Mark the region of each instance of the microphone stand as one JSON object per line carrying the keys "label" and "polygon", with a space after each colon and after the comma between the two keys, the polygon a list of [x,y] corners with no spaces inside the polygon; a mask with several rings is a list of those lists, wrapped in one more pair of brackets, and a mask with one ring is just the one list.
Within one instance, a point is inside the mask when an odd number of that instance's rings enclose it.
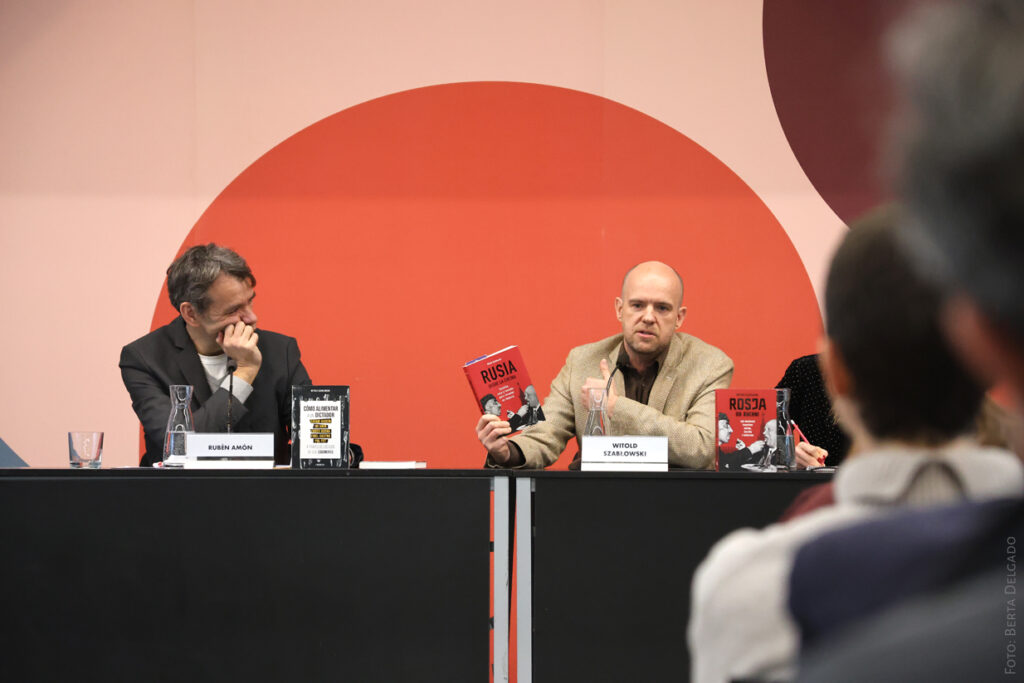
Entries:
{"label": "microphone stand", "polygon": [[611,388],[614,376],[618,369],[618,365],[616,364],[610,374],[605,388],[605,395],[607,395]]}
{"label": "microphone stand", "polygon": [[233,394],[233,378],[234,372],[237,368],[237,361],[232,358],[228,358],[227,365],[227,369],[229,377],[229,395],[227,409],[227,433],[232,433],[232,416]]}

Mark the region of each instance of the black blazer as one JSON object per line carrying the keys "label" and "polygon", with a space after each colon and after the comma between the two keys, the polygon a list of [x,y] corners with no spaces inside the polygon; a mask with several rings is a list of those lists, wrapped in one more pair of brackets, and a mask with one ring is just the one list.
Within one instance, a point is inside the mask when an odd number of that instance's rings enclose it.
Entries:
{"label": "black blazer", "polygon": [[[123,347],[119,364],[123,380],[132,400],[132,405],[143,426],[146,449],[140,464],[145,467],[162,460],[163,443],[170,410],[169,385],[189,384],[194,387],[192,404],[194,427],[197,432],[226,432],[228,393],[223,387],[212,393],[196,349],[186,330],[184,321],[179,317],[172,322]],[[261,329],[257,345],[262,355],[262,365],[253,385],[253,391],[244,404],[233,401],[232,411],[233,429],[239,432],[273,432],[275,440],[275,463],[283,465],[290,463],[289,449],[291,385],[311,385],[310,378],[301,361],[297,343],[294,338]]]}
{"label": "black blazer", "polygon": [[787,368],[783,377],[776,386],[780,388],[791,388],[790,416],[797,424],[812,444],[826,449],[829,454],[825,462],[826,466],[837,466],[844,460],[851,446],[850,438],[836,422],[831,409],[831,402],[827,394],[823,378],[819,369],[817,355],[808,355],[793,360]]}

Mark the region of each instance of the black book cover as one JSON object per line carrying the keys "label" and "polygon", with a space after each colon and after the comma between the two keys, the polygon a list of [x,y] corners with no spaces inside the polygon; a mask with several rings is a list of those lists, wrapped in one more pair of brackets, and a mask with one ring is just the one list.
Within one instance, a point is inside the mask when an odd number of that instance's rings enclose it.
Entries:
{"label": "black book cover", "polygon": [[292,411],[291,444],[292,467],[301,469],[324,468],[349,468],[349,404],[350,386],[332,385],[318,386],[292,386]]}

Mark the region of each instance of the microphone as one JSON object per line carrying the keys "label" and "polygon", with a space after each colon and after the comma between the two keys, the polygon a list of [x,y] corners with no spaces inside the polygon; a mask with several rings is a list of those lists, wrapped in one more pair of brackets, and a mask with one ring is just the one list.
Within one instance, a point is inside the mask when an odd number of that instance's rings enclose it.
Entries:
{"label": "microphone", "polygon": [[234,373],[237,369],[237,361],[233,358],[229,357],[227,361],[227,369],[229,380],[229,394],[227,410],[227,432],[232,433],[232,416],[233,394],[233,377]]}
{"label": "microphone", "polygon": [[607,395],[612,385],[613,379],[615,374],[619,368],[617,364],[616,364],[610,374],[605,388],[605,394]]}

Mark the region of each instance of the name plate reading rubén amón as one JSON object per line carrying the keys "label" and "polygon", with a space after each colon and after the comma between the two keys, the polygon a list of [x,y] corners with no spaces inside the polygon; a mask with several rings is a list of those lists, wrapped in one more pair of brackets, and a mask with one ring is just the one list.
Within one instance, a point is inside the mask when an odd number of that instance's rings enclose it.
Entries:
{"label": "name plate reading rub\u00e9n am\u00f3n", "polygon": [[584,436],[581,440],[581,471],[668,471],[668,461],[667,436]]}
{"label": "name plate reading rub\u00e9n am\u00f3n", "polygon": [[189,433],[186,437],[186,457],[184,461],[184,468],[209,469],[271,469],[274,465],[274,433]]}

